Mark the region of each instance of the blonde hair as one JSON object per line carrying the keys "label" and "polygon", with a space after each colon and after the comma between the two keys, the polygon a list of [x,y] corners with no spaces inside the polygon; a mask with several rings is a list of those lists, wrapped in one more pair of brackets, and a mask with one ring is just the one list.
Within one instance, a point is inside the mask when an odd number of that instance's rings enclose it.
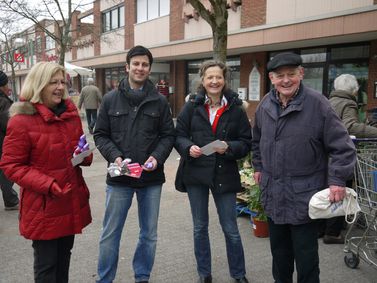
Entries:
{"label": "blonde hair", "polygon": [[[62,73],[65,79],[66,77],[65,67],[53,62],[39,62],[33,66],[26,77],[25,81],[20,92],[20,96],[23,100],[28,101],[34,103],[43,103],[41,96],[43,90],[49,83],[52,77],[59,72],[63,72]],[[67,86],[65,87],[64,94],[62,98],[67,100],[68,96]]]}

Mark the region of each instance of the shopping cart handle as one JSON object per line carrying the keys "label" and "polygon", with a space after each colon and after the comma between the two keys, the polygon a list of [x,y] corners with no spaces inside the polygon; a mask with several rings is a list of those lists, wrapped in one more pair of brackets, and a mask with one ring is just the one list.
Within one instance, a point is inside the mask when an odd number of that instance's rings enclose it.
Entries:
{"label": "shopping cart handle", "polygon": [[362,142],[366,142],[377,143],[377,138],[356,138],[356,137],[351,135],[350,138],[351,136],[352,141],[356,144]]}

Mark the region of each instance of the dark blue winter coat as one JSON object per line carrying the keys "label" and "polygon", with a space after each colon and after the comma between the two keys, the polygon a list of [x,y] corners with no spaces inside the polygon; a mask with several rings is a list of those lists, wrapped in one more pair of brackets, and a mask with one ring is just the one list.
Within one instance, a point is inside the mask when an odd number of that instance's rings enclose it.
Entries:
{"label": "dark blue winter coat", "polygon": [[332,108],[327,98],[320,93],[301,84],[298,95],[292,100],[284,111],[280,111],[280,106],[276,96],[275,90],[270,91],[263,99],[257,108],[255,116],[255,124],[253,128],[253,167],[262,174],[260,187],[262,192],[262,200],[266,213],[277,224],[302,224],[310,221],[308,214],[308,204],[311,197],[316,192],[333,185],[345,186],[345,181],[351,179],[356,158],[355,148],[342,122]]}

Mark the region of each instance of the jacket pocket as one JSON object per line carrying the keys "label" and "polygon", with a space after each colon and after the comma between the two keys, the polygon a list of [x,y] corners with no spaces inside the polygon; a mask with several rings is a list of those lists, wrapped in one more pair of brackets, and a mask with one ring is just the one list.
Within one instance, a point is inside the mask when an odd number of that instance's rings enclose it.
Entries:
{"label": "jacket pocket", "polygon": [[300,220],[305,220],[309,219],[308,212],[308,205],[311,198],[319,189],[319,186],[316,185],[310,182],[301,180],[297,181],[293,180],[295,181],[292,181],[293,194],[294,203],[296,214],[297,219]]}
{"label": "jacket pocket", "polygon": [[127,120],[129,113],[129,111],[127,110],[109,110],[108,114],[110,121],[109,120],[111,129],[112,132],[119,132],[124,131],[125,127],[126,125],[127,127]]}
{"label": "jacket pocket", "polygon": [[151,109],[149,110],[147,109],[143,111],[142,119],[143,121],[143,128],[144,128],[146,132],[150,133],[151,132],[156,132],[158,129],[160,118],[160,113],[155,110]]}

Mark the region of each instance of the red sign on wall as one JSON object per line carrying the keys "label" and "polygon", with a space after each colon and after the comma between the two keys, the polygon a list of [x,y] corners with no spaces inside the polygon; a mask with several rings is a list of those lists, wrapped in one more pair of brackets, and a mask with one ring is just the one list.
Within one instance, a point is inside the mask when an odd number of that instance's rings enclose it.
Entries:
{"label": "red sign on wall", "polygon": [[24,63],[24,55],[20,53],[14,53],[14,60],[15,62]]}

